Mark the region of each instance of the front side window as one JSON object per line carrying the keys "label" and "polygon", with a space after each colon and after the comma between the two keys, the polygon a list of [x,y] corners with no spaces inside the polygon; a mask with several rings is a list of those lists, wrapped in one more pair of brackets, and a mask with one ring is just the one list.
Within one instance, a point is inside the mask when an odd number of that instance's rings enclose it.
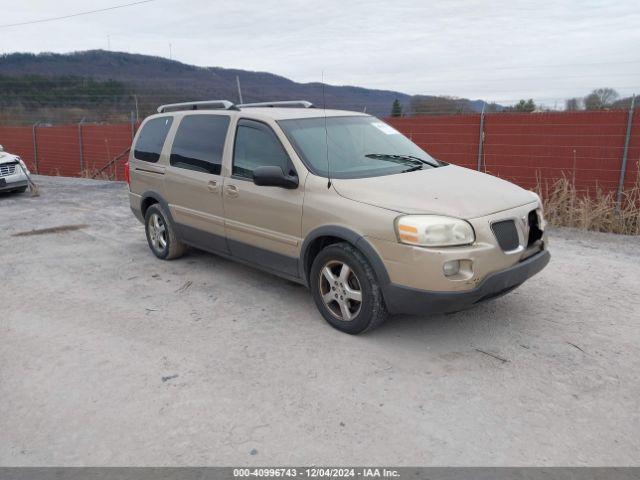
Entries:
{"label": "front side window", "polygon": [[364,116],[323,117],[283,120],[278,122],[298,154],[313,173],[326,177],[329,173],[333,178],[358,178],[394,174],[421,169],[427,169],[445,165],[431,157],[423,150],[395,129],[375,117]]}
{"label": "front side window", "polygon": [[222,156],[226,137],[230,120],[228,115],[188,115],[183,118],[178,127],[171,151],[170,164],[173,166],[205,173],[219,175],[221,171]]}
{"label": "front side window", "polygon": [[271,128],[262,123],[250,120],[242,119],[238,122],[234,148],[233,168],[232,172],[234,176],[252,179],[254,168],[262,166],[280,166],[285,174],[294,174],[289,158],[281,143]]}
{"label": "front side window", "polygon": [[154,163],[158,161],[167,135],[172,123],[173,117],[167,116],[153,119],[146,122],[142,128],[135,145],[134,150],[134,156],[136,159]]}

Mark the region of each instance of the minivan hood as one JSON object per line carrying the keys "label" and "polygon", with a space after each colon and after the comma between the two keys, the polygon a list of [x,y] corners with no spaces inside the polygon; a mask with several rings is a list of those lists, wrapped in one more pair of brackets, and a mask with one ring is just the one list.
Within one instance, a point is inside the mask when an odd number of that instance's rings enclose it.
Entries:
{"label": "minivan hood", "polygon": [[496,177],[469,169],[452,165],[448,165],[443,167],[391,175],[357,179],[332,179],[333,186],[340,195],[352,200],[404,213],[438,214],[464,218],[474,218],[487,215],[536,201],[537,195],[514,184]]}

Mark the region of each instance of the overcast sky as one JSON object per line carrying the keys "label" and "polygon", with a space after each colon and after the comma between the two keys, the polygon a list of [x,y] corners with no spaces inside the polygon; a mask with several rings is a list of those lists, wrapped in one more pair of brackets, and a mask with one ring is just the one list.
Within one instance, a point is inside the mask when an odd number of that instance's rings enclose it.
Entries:
{"label": "overcast sky", "polygon": [[[458,0],[440,1],[399,0],[317,0],[313,1],[269,0],[210,1],[204,0],[155,0],[150,3],[62,20],[0,29],[0,52],[62,52],[108,48],[112,50],[168,57],[171,42],[173,58],[189,64],[268,71],[302,82],[320,81],[323,70],[326,83],[396,90],[412,94],[449,95],[509,103],[532,96],[539,103],[561,107],[565,97],[583,96],[595,87],[606,86],[615,88],[623,95],[640,92],[640,11],[638,1],[584,0],[552,1],[503,1]],[[127,3],[135,0],[22,0],[0,1],[0,25],[60,16]]]}

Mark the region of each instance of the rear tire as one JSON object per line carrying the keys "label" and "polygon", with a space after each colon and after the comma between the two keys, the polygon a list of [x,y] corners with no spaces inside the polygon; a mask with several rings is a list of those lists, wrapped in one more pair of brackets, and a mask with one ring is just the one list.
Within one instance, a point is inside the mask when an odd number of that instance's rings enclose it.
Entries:
{"label": "rear tire", "polygon": [[362,253],[350,244],[346,243],[336,243],[325,248],[315,257],[310,274],[310,285],[313,297],[317,307],[327,322],[336,329],[349,334],[357,334],[372,330],[382,324],[388,315],[386,309],[380,288],[372,268]]}
{"label": "rear tire", "polygon": [[145,225],[146,235],[149,247],[156,257],[165,260],[169,260],[177,258],[183,255],[187,247],[178,240],[172,224],[168,221],[169,215],[161,205],[156,203],[150,206],[145,213]]}

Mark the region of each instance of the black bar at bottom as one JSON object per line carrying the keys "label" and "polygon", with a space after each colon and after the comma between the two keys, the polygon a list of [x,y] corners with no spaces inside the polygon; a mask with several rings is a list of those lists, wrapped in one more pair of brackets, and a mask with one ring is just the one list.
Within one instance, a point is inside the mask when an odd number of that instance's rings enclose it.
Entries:
{"label": "black bar at bottom", "polygon": [[351,479],[440,480],[631,480],[640,479],[640,467],[439,467],[350,467],[345,467],[0,467],[0,480],[227,480],[250,479]]}

